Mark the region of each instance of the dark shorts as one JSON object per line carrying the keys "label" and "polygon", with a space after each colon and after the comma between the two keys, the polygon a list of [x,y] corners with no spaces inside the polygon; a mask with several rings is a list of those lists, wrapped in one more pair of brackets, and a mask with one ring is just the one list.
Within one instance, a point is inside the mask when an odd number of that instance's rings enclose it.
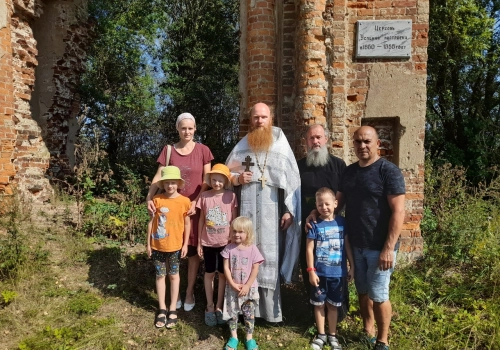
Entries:
{"label": "dark shorts", "polygon": [[225,247],[208,247],[202,246],[205,268],[205,273],[213,273],[216,271],[223,274],[224,272],[223,258],[220,254]]}
{"label": "dark shorts", "polygon": [[[155,268],[157,277],[160,277],[168,275],[174,275],[179,273],[179,266],[180,250],[172,252],[162,252],[154,250],[152,252],[152,258]],[[168,270],[166,269],[168,264]]]}
{"label": "dark shorts", "polygon": [[186,256],[189,258],[193,256],[198,255],[197,248],[198,247],[194,246],[188,245],[188,250]]}
{"label": "dark shorts", "polygon": [[319,306],[324,304],[325,300],[330,304],[334,306],[342,306],[343,290],[343,277],[327,277],[319,276],[319,286],[317,287],[311,285],[310,302],[311,304]]}

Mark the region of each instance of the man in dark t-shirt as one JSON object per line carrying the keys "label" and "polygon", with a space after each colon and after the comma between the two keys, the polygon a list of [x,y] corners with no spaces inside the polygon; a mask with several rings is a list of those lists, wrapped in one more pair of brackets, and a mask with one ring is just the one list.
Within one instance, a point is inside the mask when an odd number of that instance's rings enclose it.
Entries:
{"label": "man in dark t-shirt", "polygon": [[[387,337],[391,319],[392,309],[389,299],[389,284],[391,274],[394,268],[399,238],[404,220],[405,210],[404,204],[405,196],[405,186],[404,179],[400,170],[396,165],[380,157],[377,151],[380,144],[376,130],[368,126],[363,126],[356,130],[353,136],[354,149],[359,161],[348,166],[342,175],[337,193],[338,207],[346,206],[346,227],[349,231],[351,245],[353,250],[355,269],[355,282],[365,331],[370,340],[375,342],[375,350],[389,350]],[[377,326],[378,332],[375,339],[375,322]]]}
{"label": "man in dark t-shirt", "polygon": [[330,154],[327,146],[328,138],[328,132],[321,124],[314,124],[309,127],[306,134],[307,152],[307,156],[301,159],[297,162],[301,179],[301,200],[302,220],[300,261],[305,290],[307,296],[310,292],[310,283],[308,279],[306,256],[306,241],[304,228],[305,220],[311,211],[316,208],[315,199],[316,192],[319,188],[326,187],[336,193],[341,175],[346,166],[345,162],[341,159]]}

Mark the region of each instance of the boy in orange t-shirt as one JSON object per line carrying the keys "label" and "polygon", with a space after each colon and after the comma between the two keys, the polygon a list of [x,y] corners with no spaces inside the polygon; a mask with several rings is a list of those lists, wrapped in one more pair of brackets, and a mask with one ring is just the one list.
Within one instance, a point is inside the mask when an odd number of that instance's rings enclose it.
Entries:
{"label": "boy in orange t-shirt", "polygon": [[[160,328],[173,328],[177,323],[177,316],[176,305],[178,297],[180,284],[179,269],[179,258],[185,257],[187,252],[190,229],[190,220],[187,214],[191,205],[190,199],[179,194],[176,190],[184,188],[184,181],[181,177],[179,168],[172,166],[167,166],[162,170],[159,187],[164,189],[165,193],[157,195],[152,199],[157,210],[148,225],[147,252],[154,262],[156,273],[156,288],[159,301],[159,308],[155,317],[155,327]],[[166,294],[166,277],[168,273],[170,284],[170,305],[168,313],[165,300]]]}

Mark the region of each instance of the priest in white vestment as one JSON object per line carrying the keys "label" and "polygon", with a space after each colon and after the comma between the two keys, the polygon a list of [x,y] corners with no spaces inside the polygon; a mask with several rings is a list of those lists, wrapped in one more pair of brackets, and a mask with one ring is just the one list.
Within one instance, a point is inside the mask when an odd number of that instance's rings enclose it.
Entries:
{"label": "priest in white vestment", "polygon": [[[282,316],[280,286],[280,275],[285,283],[290,283],[293,271],[299,255],[300,243],[300,224],[301,214],[300,175],[295,157],[282,130],[272,126],[272,117],[269,107],[263,103],[257,103],[250,112],[251,130],[233,149],[226,162],[232,174],[232,182],[234,186],[241,186],[240,205],[239,204],[240,215],[249,217],[252,221],[255,234],[255,243],[266,260],[259,267],[258,279],[260,300],[255,312],[256,317],[261,317],[270,322],[282,322]],[[248,171],[245,170],[248,163]]]}

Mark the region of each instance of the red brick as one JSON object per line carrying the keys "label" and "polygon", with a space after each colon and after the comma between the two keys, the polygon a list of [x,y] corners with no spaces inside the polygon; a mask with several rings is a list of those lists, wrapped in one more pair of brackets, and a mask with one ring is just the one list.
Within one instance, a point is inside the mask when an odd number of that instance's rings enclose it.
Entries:
{"label": "red brick", "polygon": [[357,2],[353,3],[351,2],[347,4],[347,7],[350,8],[367,8],[368,6],[368,4],[366,3],[361,3]]}
{"label": "red brick", "polygon": [[407,8],[416,7],[416,0],[397,0],[393,1],[393,6],[396,7],[403,7]]}
{"label": "red brick", "polygon": [[392,4],[392,1],[375,1],[372,3],[374,8],[390,8]]}

